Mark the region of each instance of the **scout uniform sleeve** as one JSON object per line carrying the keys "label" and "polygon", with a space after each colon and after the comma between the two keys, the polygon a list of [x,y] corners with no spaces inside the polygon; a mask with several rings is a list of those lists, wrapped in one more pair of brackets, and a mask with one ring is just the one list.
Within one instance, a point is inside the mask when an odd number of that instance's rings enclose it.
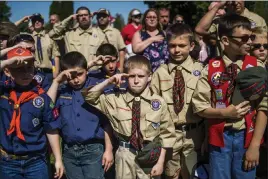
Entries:
{"label": "scout uniform sleeve", "polygon": [[261,102],[260,103],[257,108],[257,111],[264,111],[268,112],[268,92],[266,92],[267,95],[263,97]]}
{"label": "scout uniform sleeve", "polygon": [[50,31],[49,32],[49,36],[52,38],[58,37],[62,35],[64,35],[64,33],[67,27],[69,22],[69,21],[74,17],[70,16],[68,17],[59,23],[57,23],[54,25],[52,30]]}
{"label": "scout uniform sleeve", "polygon": [[192,99],[193,107],[193,112],[196,113],[200,112],[206,109],[211,107],[211,88],[208,82],[208,66],[207,66],[202,70],[200,78],[197,83],[196,88],[193,95]]}
{"label": "scout uniform sleeve", "polygon": [[160,95],[160,87],[159,80],[160,82],[158,70],[157,70],[153,73],[151,82],[150,87],[153,92],[154,93]]}
{"label": "scout uniform sleeve", "polygon": [[52,56],[53,60],[55,57],[59,57],[60,55],[59,48],[55,41],[51,39],[52,47]]}
{"label": "scout uniform sleeve", "polygon": [[174,145],[176,141],[176,139],[175,128],[169,112],[168,113],[167,105],[163,100],[162,107],[162,111],[160,125],[160,133],[161,143],[163,148],[172,148]]}
{"label": "scout uniform sleeve", "polygon": [[117,30],[116,32],[118,40],[118,49],[119,51],[125,49],[126,47],[122,36],[120,32]]}
{"label": "scout uniform sleeve", "polygon": [[59,113],[53,102],[47,94],[43,95],[44,99],[44,103],[43,120],[43,124],[45,132],[51,131],[59,128],[60,126],[60,121],[58,120],[59,116]]}

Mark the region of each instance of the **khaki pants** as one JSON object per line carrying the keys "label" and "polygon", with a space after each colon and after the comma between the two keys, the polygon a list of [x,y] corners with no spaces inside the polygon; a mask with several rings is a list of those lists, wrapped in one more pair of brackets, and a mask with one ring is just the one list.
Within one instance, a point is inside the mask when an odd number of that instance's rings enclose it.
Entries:
{"label": "khaki pants", "polygon": [[172,177],[173,176],[177,174],[181,169],[186,171],[187,172],[191,175],[193,167],[197,163],[198,153],[204,140],[204,125],[200,125],[198,128],[187,131],[176,130],[176,134],[177,140],[173,148],[173,154],[172,159],[167,162],[165,171],[165,175]]}
{"label": "khaki pants", "polygon": [[160,176],[155,177],[151,177],[148,175],[144,173],[144,172],[135,161],[135,157],[136,155],[130,151],[129,150],[128,148],[125,148],[121,146],[120,145],[117,151],[116,150],[115,159],[116,177],[116,179],[156,179],[160,179]]}

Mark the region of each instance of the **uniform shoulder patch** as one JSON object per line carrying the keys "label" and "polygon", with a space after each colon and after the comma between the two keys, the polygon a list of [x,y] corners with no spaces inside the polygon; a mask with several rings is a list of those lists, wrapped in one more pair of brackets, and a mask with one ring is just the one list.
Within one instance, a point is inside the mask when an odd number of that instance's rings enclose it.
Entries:
{"label": "uniform shoulder patch", "polygon": [[194,70],[193,73],[194,76],[200,76],[201,75],[201,71],[197,70]]}
{"label": "uniform shoulder patch", "polygon": [[40,96],[36,97],[33,99],[33,104],[36,108],[40,108],[44,106],[44,98],[43,98]]}
{"label": "uniform shoulder patch", "polygon": [[151,107],[154,111],[158,111],[161,107],[161,101],[157,99],[153,99],[151,102]]}
{"label": "uniform shoulder patch", "polygon": [[212,62],[212,67],[216,68],[219,67],[220,67],[220,65],[221,61],[219,60],[214,60],[216,61]]}
{"label": "uniform shoulder patch", "polygon": [[40,75],[36,74],[33,78],[34,79],[40,84],[43,80],[43,79]]}

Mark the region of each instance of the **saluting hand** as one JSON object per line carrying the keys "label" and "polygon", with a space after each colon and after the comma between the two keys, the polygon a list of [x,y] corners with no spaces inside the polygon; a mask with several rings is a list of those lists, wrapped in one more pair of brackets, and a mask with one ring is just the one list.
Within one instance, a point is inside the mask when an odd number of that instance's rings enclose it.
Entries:
{"label": "saluting hand", "polygon": [[66,82],[64,81],[68,80],[72,79],[75,75],[76,77],[77,71],[76,71],[72,69],[68,69],[70,70],[65,70],[60,73],[54,80],[55,81],[60,84],[61,83]]}
{"label": "saluting hand", "polygon": [[120,73],[122,74],[117,74],[113,76],[108,79],[110,84],[117,84],[115,85],[120,86],[120,84],[124,83],[126,81],[122,78],[128,77],[129,75],[125,73]]}
{"label": "saluting hand", "polygon": [[27,64],[28,62],[26,61],[31,60],[35,57],[31,56],[16,56],[14,57],[13,57],[7,60],[2,61],[2,68],[7,67],[13,67],[20,66],[22,64]]}
{"label": "saluting hand", "polygon": [[102,160],[102,164],[104,167],[104,171],[107,172],[113,164],[114,162],[113,152],[109,150],[106,150],[103,155]]}
{"label": "saluting hand", "polygon": [[234,105],[230,105],[226,108],[226,112],[225,114],[227,118],[236,119],[240,119],[244,117],[244,115],[246,115],[249,111],[251,107],[250,108],[249,101],[245,101],[235,106]]}
{"label": "saluting hand", "polygon": [[100,56],[95,56],[94,55],[93,60],[89,61],[88,64],[88,68],[90,68],[94,66],[101,66],[107,62],[113,57],[109,55],[104,56],[102,55],[98,55]]}

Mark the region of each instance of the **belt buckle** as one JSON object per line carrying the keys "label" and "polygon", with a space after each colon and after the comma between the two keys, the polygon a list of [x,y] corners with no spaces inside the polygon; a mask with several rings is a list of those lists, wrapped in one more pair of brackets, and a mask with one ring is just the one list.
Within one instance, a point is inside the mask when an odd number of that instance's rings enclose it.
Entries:
{"label": "belt buckle", "polygon": [[185,124],[181,126],[182,131],[186,131],[186,125]]}

